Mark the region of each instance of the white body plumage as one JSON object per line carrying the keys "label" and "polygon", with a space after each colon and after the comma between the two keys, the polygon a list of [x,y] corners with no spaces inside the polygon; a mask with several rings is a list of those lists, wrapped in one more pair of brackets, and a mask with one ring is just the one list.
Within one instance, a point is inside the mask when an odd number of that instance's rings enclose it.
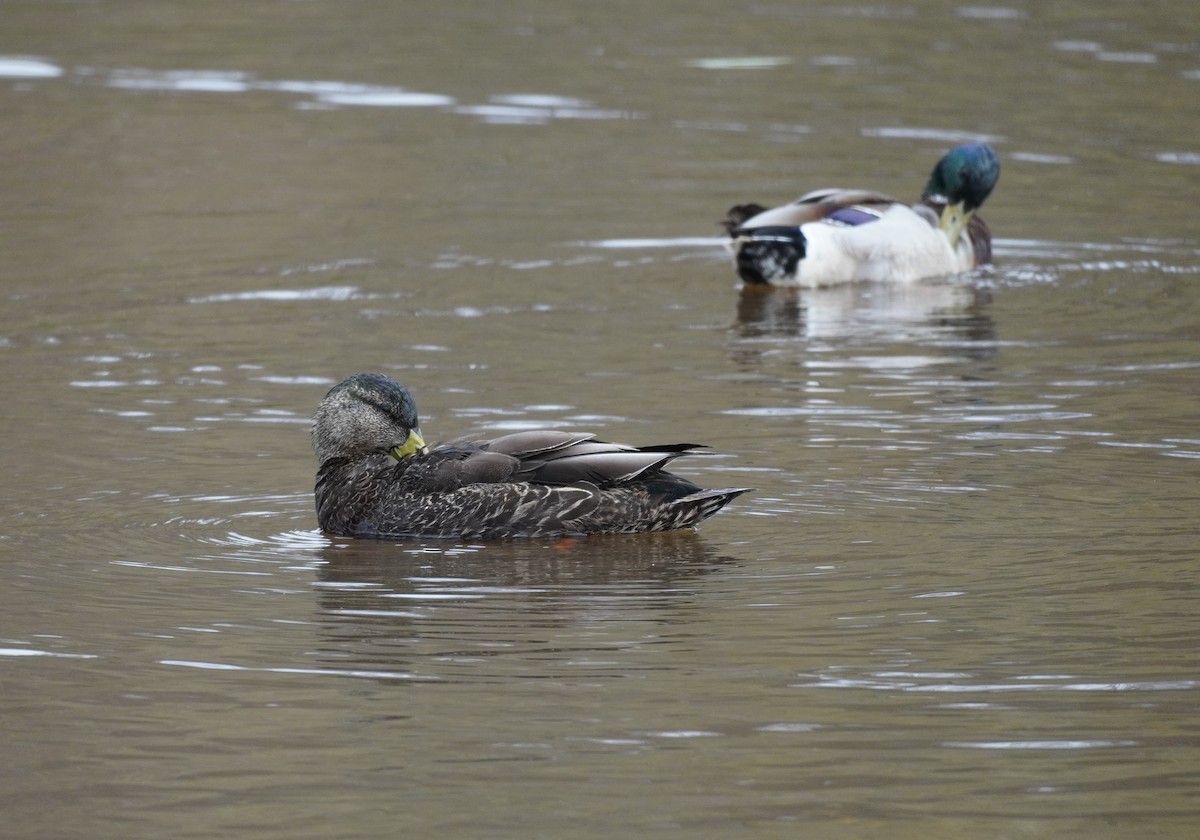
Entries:
{"label": "white body plumage", "polygon": [[[960,274],[971,270],[975,264],[973,245],[965,231],[954,248],[938,225],[936,216],[924,207],[893,204],[881,213],[876,220],[860,224],[848,225],[822,219],[798,226],[806,242],[805,255],[800,259],[794,274],[785,274],[771,278],[772,285],[814,288],[862,281],[908,283],[927,278]],[[760,225],[771,223],[769,211],[753,220]],[[734,249],[740,247],[743,236],[730,242]]]}

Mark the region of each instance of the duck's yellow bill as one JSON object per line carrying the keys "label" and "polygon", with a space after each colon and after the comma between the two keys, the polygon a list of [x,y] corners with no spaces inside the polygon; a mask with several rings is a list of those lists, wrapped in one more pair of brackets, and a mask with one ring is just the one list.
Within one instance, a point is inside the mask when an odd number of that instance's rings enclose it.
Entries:
{"label": "duck's yellow bill", "polygon": [[939,221],[939,227],[944,232],[952,247],[956,247],[963,232],[973,213],[964,211],[964,204],[960,202],[956,204],[949,204],[943,209]]}
{"label": "duck's yellow bill", "polygon": [[412,429],[404,443],[392,449],[389,453],[398,460],[416,454],[425,454],[427,450],[425,443],[419,429]]}

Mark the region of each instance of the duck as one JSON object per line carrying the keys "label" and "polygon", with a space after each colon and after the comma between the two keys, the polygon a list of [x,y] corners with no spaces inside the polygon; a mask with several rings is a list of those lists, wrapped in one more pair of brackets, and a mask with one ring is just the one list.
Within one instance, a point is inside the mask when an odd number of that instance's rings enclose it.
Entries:
{"label": "duck", "polygon": [[752,488],[705,489],[664,469],[670,462],[703,446],[687,443],[637,447],[601,441],[592,433],[550,430],[521,431],[492,439],[461,437],[427,447],[420,429],[415,399],[408,388],[384,373],[356,373],[330,388],[314,414],[311,435],[318,462],[314,496],[320,530],[337,537],[489,539],[580,536],[667,531],[694,527]]}
{"label": "duck", "polygon": [[794,286],[815,288],[859,281],[909,283],[928,278],[959,275],[992,261],[991,231],[977,212],[997,184],[1000,171],[999,157],[986,142],[960,144],[946,153],[936,164],[916,205],[908,205],[885,194],[869,190],[833,188],[812,191],[789,204],[767,210],[755,202],[733,206],[722,223],[730,237],[728,242],[739,276],[747,286]]}

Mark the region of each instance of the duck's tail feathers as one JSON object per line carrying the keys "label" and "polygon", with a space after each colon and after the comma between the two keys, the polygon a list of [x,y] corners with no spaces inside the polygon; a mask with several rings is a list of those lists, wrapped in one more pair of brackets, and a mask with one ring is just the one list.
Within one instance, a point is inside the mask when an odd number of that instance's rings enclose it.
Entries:
{"label": "duck's tail feathers", "polygon": [[724,488],[701,490],[673,501],[672,508],[678,518],[679,524],[674,527],[685,527],[697,524],[714,515],[734,499],[747,492],[751,492],[752,488]]}
{"label": "duck's tail feathers", "polygon": [[798,226],[769,226],[739,231],[734,241],[735,261],[739,276],[746,284],[779,284],[795,278],[800,260],[805,256],[806,239]]}

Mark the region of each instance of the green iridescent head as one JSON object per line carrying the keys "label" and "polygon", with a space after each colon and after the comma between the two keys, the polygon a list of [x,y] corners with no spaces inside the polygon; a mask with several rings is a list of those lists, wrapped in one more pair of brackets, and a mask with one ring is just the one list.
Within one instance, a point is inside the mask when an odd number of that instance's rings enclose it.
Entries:
{"label": "green iridescent head", "polygon": [[971,143],[958,146],[946,153],[936,165],[922,194],[922,201],[945,206],[938,224],[953,245],[957,243],[972,214],[983,204],[996,185],[1000,172],[999,159],[993,149],[985,143]]}

